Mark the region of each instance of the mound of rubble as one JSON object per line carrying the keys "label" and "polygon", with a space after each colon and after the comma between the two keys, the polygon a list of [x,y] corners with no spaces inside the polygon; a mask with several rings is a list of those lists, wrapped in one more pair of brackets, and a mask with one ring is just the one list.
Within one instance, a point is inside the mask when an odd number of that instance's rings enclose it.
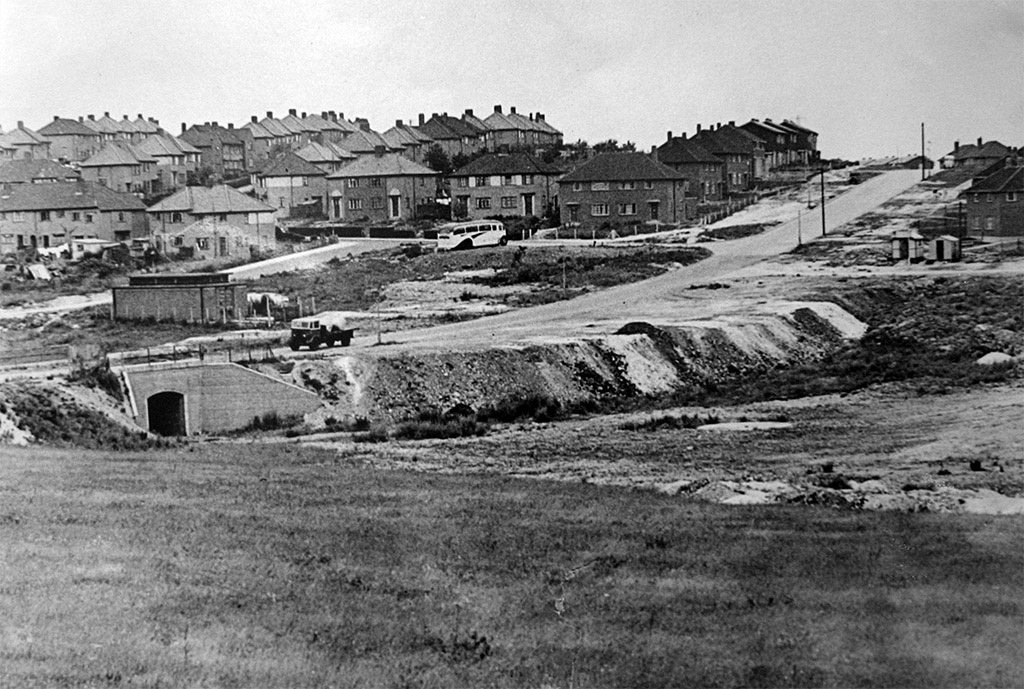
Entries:
{"label": "mound of rubble", "polygon": [[787,312],[765,312],[734,320],[726,318],[672,324],[630,323],[611,336],[525,342],[510,346],[476,351],[384,352],[363,351],[334,359],[300,361],[291,372],[292,382],[317,392],[325,402],[324,416],[392,421],[412,417],[427,409],[476,408],[541,395],[569,406],[604,398],[655,395],[738,377],[782,365],[815,360],[846,338],[861,336],[866,326],[832,303],[793,303]]}

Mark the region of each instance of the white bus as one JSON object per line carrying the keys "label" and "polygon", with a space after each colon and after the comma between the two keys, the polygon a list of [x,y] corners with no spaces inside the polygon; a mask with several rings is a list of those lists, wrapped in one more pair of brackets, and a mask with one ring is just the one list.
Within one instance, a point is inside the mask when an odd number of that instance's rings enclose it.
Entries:
{"label": "white bus", "polygon": [[508,242],[504,224],[495,220],[479,220],[457,223],[444,226],[439,230],[437,242],[437,250],[442,251],[475,248],[479,247],[504,245]]}

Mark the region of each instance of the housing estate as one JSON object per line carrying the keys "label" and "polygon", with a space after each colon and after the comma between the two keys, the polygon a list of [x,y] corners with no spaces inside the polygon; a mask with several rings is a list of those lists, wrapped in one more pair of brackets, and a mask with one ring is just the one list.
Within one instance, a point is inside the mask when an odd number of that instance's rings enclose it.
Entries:
{"label": "housing estate", "polygon": [[81,178],[79,171],[51,160],[45,159],[19,159],[0,164],[0,188],[15,184],[63,182],[75,181]]}
{"label": "housing estate", "polygon": [[485,154],[453,172],[448,177],[451,187],[454,216],[474,219],[498,216],[538,216],[549,212],[557,201],[557,180],[562,174],[561,170],[529,154],[518,152],[512,153]]}
{"label": "housing estate", "polygon": [[662,222],[681,222],[687,218],[685,187],[686,179],[682,174],[642,153],[604,153],[596,156],[559,180],[559,203],[562,221],[584,225],[609,223],[619,225],[636,224],[649,221]]}
{"label": "housing estate", "polygon": [[330,200],[329,217],[334,220],[360,220],[383,221],[416,218],[420,206],[434,203],[437,197],[440,174],[397,153],[387,153],[381,145],[373,155],[360,158],[327,177],[328,191]]}
{"label": "housing estate", "polygon": [[69,243],[77,239],[99,239],[109,241],[127,241],[148,236],[148,224],[145,205],[133,195],[113,190],[94,182],[80,180],[72,182],[59,182],[12,185],[0,191],[0,254],[27,248],[46,248]]}

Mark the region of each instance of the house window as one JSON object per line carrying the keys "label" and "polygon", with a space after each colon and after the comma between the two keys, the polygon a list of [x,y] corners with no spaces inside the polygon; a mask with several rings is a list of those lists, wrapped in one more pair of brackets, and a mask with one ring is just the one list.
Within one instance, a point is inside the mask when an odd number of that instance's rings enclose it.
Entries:
{"label": "house window", "polygon": [[478,197],[476,200],[476,209],[491,209],[491,199],[488,197]]}
{"label": "house window", "polygon": [[582,183],[578,182],[574,182],[572,186],[572,191],[577,192],[582,191]]}
{"label": "house window", "polygon": [[505,186],[509,186],[514,185],[514,179],[513,175],[504,175],[502,179],[502,184]]}
{"label": "house window", "polygon": [[976,203],[980,203],[981,199],[979,194],[974,194],[973,197],[973,202]]}
{"label": "house window", "polygon": [[1009,202],[1015,202],[1017,199],[1016,192],[1007,192],[1006,197],[1006,201]]}
{"label": "house window", "polygon": [[125,212],[119,212],[118,215],[118,223],[122,223],[126,222]]}
{"label": "house window", "polygon": [[72,212],[71,217],[72,221],[76,221],[74,222],[80,221],[81,217],[81,216],[80,212]]}
{"label": "house window", "polygon": [[362,210],[363,206],[363,199],[348,199],[347,206],[348,210]]}
{"label": "house window", "polygon": [[629,216],[636,215],[636,203],[629,203],[627,204],[619,204],[618,209],[618,214],[624,216]]}
{"label": "house window", "polygon": [[50,212],[48,211],[41,211],[40,214],[40,221],[49,221],[50,219]]}
{"label": "house window", "polygon": [[476,176],[475,187],[484,187],[489,186],[489,181],[490,183],[489,177],[485,176]]}
{"label": "house window", "polygon": [[569,211],[569,218],[571,222],[578,222],[579,218],[579,204],[572,203],[574,204],[566,204]]}
{"label": "house window", "polygon": [[370,209],[384,209],[384,199],[381,197],[374,197],[370,199]]}
{"label": "house window", "polygon": [[591,207],[591,215],[600,217],[601,216],[609,216],[609,208],[608,204],[593,204]]}
{"label": "house window", "polygon": [[25,218],[23,212],[17,211],[12,213],[12,220],[15,222],[24,222]]}
{"label": "house window", "polygon": [[201,238],[196,238],[196,248],[200,250],[205,250],[209,248],[209,242],[208,238],[204,237],[199,237]]}
{"label": "house window", "polygon": [[989,231],[995,230],[995,218],[992,216],[987,216],[985,220],[985,229]]}
{"label": "house window", "polygon": [[636,189],[636,183],[633,181],[620,182],[620,189],[625,190],[632,190]]}
{"label": "house window", "polygon": [[359,178],[348,178],[346,181],[346,186],[349,188],[359,188]]}
{"label": "house window", "polygon": [[994,194],[987,194],[986,197],[986,201],[991,204],[994,200]]}
{"label": "house window", "polygon": [[179,212],[175,212],[171,214],[171,223],[182,223],[182,214]]}
{"label": "house window", "polygon": [[463,188],[468,186],[468,178],[464,177],[456,178],[456,186],[459,187],[463,187]]}
{"label": "house window", "polygon": [[591,182],[590,187],[591,191],[608,191],[610,186],[608,182]]}
{"label": "house window", "polygon": [[522,183],[525,185],[531,185],[535,183],[534,175],[530,175],[524,174],[522,177]]}
{"label": "house window", "polygon": [[182,246],[184,242],[183,243],[183,238],[181,235],[173,236],[172,242],[171,242],[173,246],[178,247]]}
{"label": "house window", "polygon": [[370,177],[369,180],[369,186],[374,187],[378,187],[382,186],[382,178],[378,177]]}
{"label": "house window", "polygon": [[92,223],[93,221],[93,214],[91,213],[86,213],[85,216],[85,222],[88,223]]}
{"label": "house window", "polygon": [[56,217],[60,219],[64,218],[65,216],[65,211],[61,210],[57,210],[59,211],[56,211]]}
{"label": "house window", "polygon": [[980,217],[971,218],[971,229],[977,231],[981,230],[982,223]]}
{"label": "house window", "polygon": [[425,186],[426,178],[424,177],[420,177],[419,180],[419,186]]}
{"label": "house window", "polygon": [[514,209],[517,207],[516,202],[516,197],[512,196],[505,196],[501,198],[501,209]]}

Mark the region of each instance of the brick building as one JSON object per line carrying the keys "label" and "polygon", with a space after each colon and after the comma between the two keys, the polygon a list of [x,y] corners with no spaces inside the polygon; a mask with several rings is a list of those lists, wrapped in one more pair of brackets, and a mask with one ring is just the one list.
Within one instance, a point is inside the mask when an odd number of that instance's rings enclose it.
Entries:
{"label": "brick building", "polygon": [[202,166],[211,169],[215,175],[221,179],[229,179],[241,177],[247,173],[246,143],[235,131],[232,124],[226,128],[219,126],[217,122],[187,126],[182,122],[182,132],[179,138],[193,146],[200,151]]}
{"label": "brick building", "polygon": [[[252,173],[251,180],[258,197],[275,209],[275,215],[279,218],[291,217],[298,213],[304,216],[322,216],[326,215],[327,172],[293,152],[289,151],[280,156],[267,162],[258,172]],[[299,213],[300,205],[304,210]]]}
{"label": "brick building", "polygon": [[97,182],[114,190],[148,196],[152,193],[159,177],[156,158],[126,141],[114,141],[106,144],[95,154],[81,164],[82,177],[87,180]]}
{"label": "brick building", "polygon": [[101,138],[99,134],[88,127],[81,121],[54,116],[53,120],[38,130],[38,134],[44,137],[50,141],[50,156],[58,160],[71,161],[85,161],[101,148]]}
{"label": "brick building", "polygon": [[372,221],[407,220],[416,218],[418,206],[434,203],[437,196],[440,174],[397,153],[385,153],[383,146],[378,148],[374,155],[363,157],[327,177],[328,193],[330,198],[329,217],[334,220],[360,220],[365,218]]}
{"label": "brick building", "polygon": [[167,241],[168,236],[180,233],[195,222],[206,221],[240,227],[258,236],[273,231],[275,226],[274,213],[275,209],[226,185],[210,187],[186,187],[146,209],[150,219],[151,232],[160,251],[172,250]]}
{"label": "brick building", "polygon": [[539,216],[548,213],[557,202],[557,180],[563,174],[561,170],[526,153],[498,154],[491,153],[480,157],[449,175],[454,215],[473,219],[498,216]]}
{"label": "brick building", "polygon": [[685,178],[679,173],[642,153],[604,153],[596,156],[559,180],[559,202],[562,222],[590,225],[608,222],[614,224],[633,224],[650,221],[675,223],[684,221],[688,217],[684,188]]}
{"label": "brick building", "polygon": [[689,141],[684,134],[678,137],[672,137],[655,150],[656,160],[674,170],[685,178],[684,189],[687,196],[692,196],[695,204],[717,203],[723,200],[725,188],[726,161],[690,139]]}
{"label": "brick building", "polygon": [[1007,156],[1004,167],[976,181],[965,193],[966,202],[965,207],[968,234],[972,236],[1024,236],[1024,169],[1020,155]]}
{"label": "brick building", "polygon": [[18,121],[17,128],[0,135],[0,148],[3,157],[9,160],[30,158],[43,159],[51,157],[49,140],[40,134],[24,126],[23,121]]}
{"label": "brick building", "polygon": [[21,159],[0,163],[0,188],[16,184],[35,183],[72,182],[82,179],[79,171],[51,160],[45,159]]}
{"label": "brick building", "polygon": [[45,248],[65,244],[74,239],[98,239],[110,241],[127,241],[148,236],[148,221],[144,204],[133,195],[115,191],[94,182],[81,180],[73,182],[60,182],[14,185],[0,192],[0,254],[27,248]]}

